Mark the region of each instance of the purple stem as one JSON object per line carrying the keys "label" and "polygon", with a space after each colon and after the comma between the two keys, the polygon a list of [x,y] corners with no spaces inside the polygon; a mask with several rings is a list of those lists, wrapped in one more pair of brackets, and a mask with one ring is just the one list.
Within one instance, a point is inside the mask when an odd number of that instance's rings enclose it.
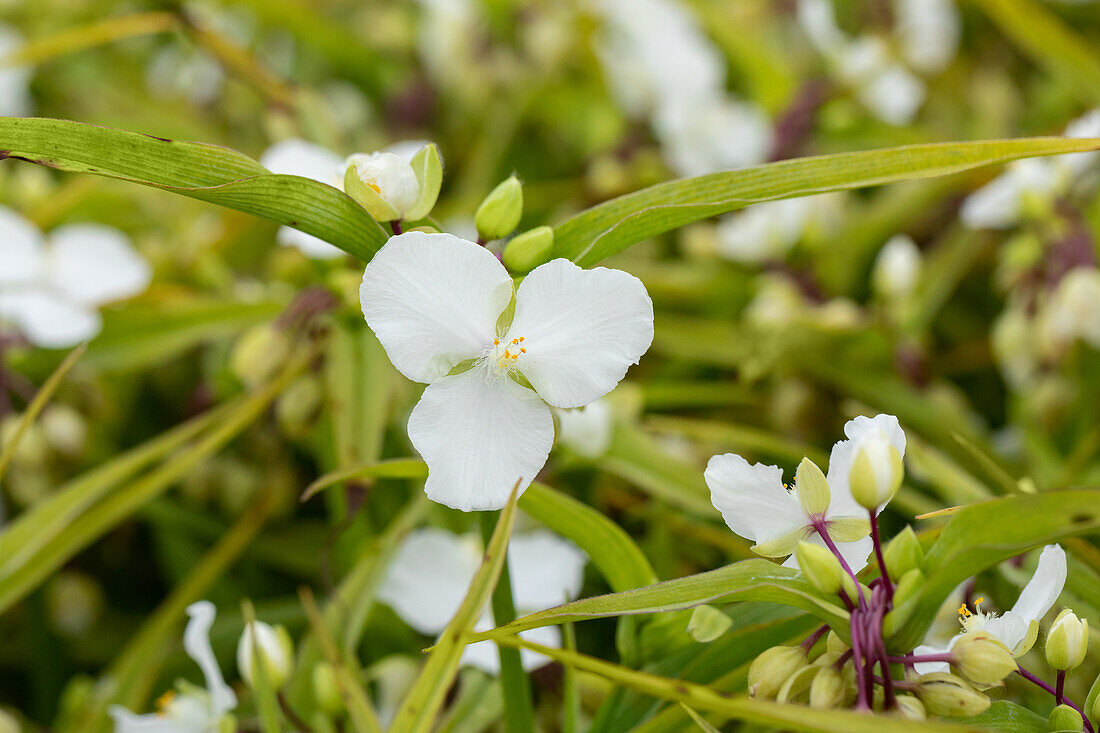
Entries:
{"label": "purple stem", "polygon": [[1061,704],[1065,701],[1064,692],[1065,678],[1066,674],[1065,670],[1058,670],[1056,678],[1056,688],[1055,692],[1056,704]]}
{"label": "purple stem", "polygon": [[894,588],[888,573],[880,540],[877,516],[874,510],[869,510],[871,529],[871,535],[873,542],[875,555],[880,569],[880,574],[886,591],[887,603],[891,603],[894,591]]}
{"label": "purple stem", "polygon": [[887,656],[889,662],[910,665],[918,663],[931,662],[943,662],[950,663],[954,661],[953,653],[948,652],[935,654],[915,655]]}
{"label": "purple stem", "polygon": [[800,644],[801,647],[808,652],[831,628],[826,624],[817,629]]}
{"label": "purple stem", "polygon": [[844,571],[851,577],[855,584],[857,591],[859,608],[866,608],[866,603],[858,579],[849,566],[830,536],[826,526],[826,522],[822,519],[814,519],[812,525],[824,542],[827,547],[835,555]]}
{"label": "purple stem", "polygon": [[866,682],[866,677],[864,667],[864,660],[862,652],[862,643],[860,635],[861,630],[859,623],[860,613],[858,609],[851,613],[851,632],[853,663],[856,671],[857,691],[857,701],[856,710],[870,710],[869,691]]}
{"label": "purple stem", "polygon": [[399,235],[403,233],[401,225],[399,221],[395,219],[391,223],[392,230],[394,235]]}
{"label": "purple stem", "polygon": [[[1016,672],[1025,679],[1045,690],[1053,695],[1057,696],[1057,690],[1020,666]],[[1069,706],[1079,713],[1082,717],[1087,733],[1095,733],[1094,729],[1089,719],[1076,704],[1067,698],[1063,697],[1060,702]]]}

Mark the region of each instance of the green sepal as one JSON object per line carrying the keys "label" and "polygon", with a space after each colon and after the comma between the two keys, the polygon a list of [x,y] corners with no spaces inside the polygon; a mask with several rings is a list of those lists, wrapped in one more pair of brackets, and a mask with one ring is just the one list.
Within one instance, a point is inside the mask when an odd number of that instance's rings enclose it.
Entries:
{"label": "green sepal", "polygon": [[441,189],[442,175],[442,161],[438,147],[433,143],[429,143],[419,150],[410,162],[419,186],[420,195],[417,201],[404,215],[404,219],[414,221],[427,217],[434,207]]}

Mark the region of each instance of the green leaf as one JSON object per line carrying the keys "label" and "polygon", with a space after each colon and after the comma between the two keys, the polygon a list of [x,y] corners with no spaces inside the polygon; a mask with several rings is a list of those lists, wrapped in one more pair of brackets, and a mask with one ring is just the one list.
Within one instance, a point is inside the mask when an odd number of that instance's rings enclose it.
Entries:
{"label": "green leaf", "polygon": [[64,171],[91,174],[120,179],[166,190],[272,220],[318,237],[364,260],[369,260],[387,239],[383,229],[357,204],[339,189],[301,177],[272,174],[251,158],[227,148],[199,143],[174,141],[143,134],[63,120],[39,118],[1,118],[0,123],[0,158],[14,158]]}
{"label": "green leaf", "polygon": [[1046,733],[1049,729],[1047,718],[1017,704],[1010,701],[999,700],[993,702],[987,711],[980,715],[965,719],[960,722],[996,731],[1003,731],[1007,733]]}
{"label": "green leaf", "polygon": [[509,501],[500,514],[493,536],[486,549],[483,562],[471,582],[465,598],[450,622],[441,634],[438,643],[428,658],[419,676],[403,700],[390,729],[391,733],[420,733],[430,730],[440,709],[444,704],[446,695],[455,677],[465,645],[464,637],[473,628],[495,585],[504,565],[508,543],[516,515],[516,492],[518,482]]}
{"label": "green leaf", "polygon": [[836,628],[843,628],[848,622],[848,613],[841,608],[819,597],[811,585],[803,579],[798,571],[763,559],[751,559],[738,562],[719,569],[622,592],[584,599],[521,617],[511,624],[478,634],[477,638],[496,639],[529,629],[571,621],[635,614],[648,614],[686,609],[706,603],[716,604],[745,600],[767,601],[786,604],[809,612]]}
{"label": "green leaf", "polygon": [[1041,494],[1009,496],[965,507],[954,514],[926,555],[925,567],[926,583],[921,592],[896,610],[908,616],[908,622],[889,641],[891,649],[909,651],[920,643],[938,610],[953,588],[965,580],[1005,560],[1045,544],[1100,529],[1100,489],[1075,489],[1045,492]]}
{"label": "green leaf", "polygon": [[567,258],[588,267],[611,255],[648,238],[698,220],[739,209],[751,203],[950,174],[981,166],[1027,157],[1096,150],[1100,140],[1047,137],[955,143],[933,143],[788,160],[697,177],[666,182],[625,195],[586,210],[555,227],[555,253]]}

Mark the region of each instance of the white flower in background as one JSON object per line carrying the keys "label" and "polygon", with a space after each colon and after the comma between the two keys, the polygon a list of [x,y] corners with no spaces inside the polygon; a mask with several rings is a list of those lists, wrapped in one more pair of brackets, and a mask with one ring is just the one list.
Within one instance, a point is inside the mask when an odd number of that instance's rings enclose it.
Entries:
{"label": "white flower in background", "polygon": [[[34,102],[29,89],[32,71],[30,66],[0,67],[0,116],[30,116],[34,109]],[[0,59],[14,52],[23,45],[24,40],[20,33],[8,25],[0,24]]]}
{"label": "white flower in background", "polygon": [[922,265],[922,257],[919,249],[910,236],[903,234],[898,234],[888,240],[879,253],[875,261],[872,273],[872,281],[877,294],[892,300],[899,300],[908,297],[913,291],[918,281]]}
{"label": "white flower in background", "polygon": [[757,277],[756,292],[751,301],[746,306],[743,312],[745,321],[763,330],[781,328],[791,325],[801,320],[809,310],[809,306],[804,302],[803,296],[796,283],[786,276],[765,273]]}
{"label": "white flower in background", "polygon": [[[398,550],[379,590],[379,600],[388,605],[415,630],[430,637],[441,633],[458,609],[482,560],[481,543],[472,536],[459,536],[443,529],[423,528],[412,532]],[[545,609],[576,598],[583,583],[583,570],[588,558],[572,544],[546,530],[513,535],[508,548],[509,576],[517,614],[525,614]],[[490,640],[466,646],[462,661],[494,675],[500,670],[496,646]],[[543,627],[520,633],[521,637],[545,646],[558,647],[562,641],[557,627]],[[531,670],[551,661],[540,655],[523,649],[521,653],[524,669]],[[479,631],[493,628],[491,613],[487,610],[475,627]]]}
{"label": "white flower in background", "polygon": [[606,397],[597,400],[586,406],[572,409],[555,409],[554,413],[558,420],[558,442],[583,457],[593,460],[605,454],[610,445],[614,428],[612,407]]}
{"label": "white flower in background", "polygon": [[[1080,178],[1092,168],[1100,156],[1092,151],[1040,158],[1022,159],[1009,164],[1003,173],[965,199],[960,212],[961,221],[971,229],[1006,229],[1015,226],[1032,211],[1045,211],[1057,197],[1067,193]],[[1100,107],[1069,123],[1064,133],[1064,137],[1077,138],[1100,137]]]}
{"label": "white flower in background", "polygon": [[45,235],[33,224],[12,210],[0,207],[0,314],[0,321],[12,324],[32,344],[45,348],[67,348],[98,335],[102,325],[98,307],[143,292],[151,281],[151,271],[147,262],[134,250],[128,237],[119,230],[96,224],[73,224],[60,226]]}
{"label": "white flower in background", "polygon": [[[1035,640],[1039,622],[1051,608],[1063,589],[1067,575],[1067,564],[1064,550],[1058,545],[1047,545],[1042,551],[1034,575],[1022,590],[1018,599],[1011,610],[999,616],[991,612],[982,612],[979,607],[972,613],[964,606],[959,609],[960,621],[964,629],[951,639],[945,647],[938,647],[927,644],[919,646],[913,652],[917,655],[941,654],[951,650],[964,634],[979,631],[985,631],[1000,641],[1016,656],[1020,656],[1030,649]],[[943,662],[923,662],[916,665],[917,672],[923,674],[948,670],[948,664]]]}
{"label": "white flower in background", "polygon": [[146,87],[151,94],[161,98],[183,97],[194,105],[210,105],[219,99],[224,88],[225,74],[217,60],[209,53],[204,50],[171,43],[157,51],[147,64],[145,77]]}
{"label": "white flower in background", "polygon": [[757,106],[736,100],[724,95],[711,95],[680,104],[669,104],[661,108],[654,121],[654,129],[671,167],[681,176],[697,176],[716,171],[738,168],[765,162],[773,145],[772,130],[767,116]]}
{"label": "white flower in background", "polygon": [[[583,269],[561,258],[535,268],[515,290],[511,277],[494,255],[482,247],[449,234],[410,232],[391,238],[366,267],[360,292],[363,314],[396,368],[411,380],[428,384],[408,423],[409,438],[430,469],[425,489],[431,499],[463,511],[501,509],[517,481],[522,492],[546,462],[555,435],[550,407],[573,408],[590,404],[611,390],[648,349],[653,337],[653,306],[643,284],[630,274],[606,268]],[[510,324],[500,322],[514,296],[514,312]]]}
{"label": "white flower in background", "polygon": [[480,27],[484,22],[480,4],[471,0],[416,0],[421,10],[417,44],[418,54],[429,76],[437,83],[445,87],[461,86],[467,80],[468,72],[478,55],[478,46],[481,36]]}
{"label": "white flower in background", "polygon": [[[813,505],[820,499],[807,495],[797,484],[789,490],[784,483],[780,467],[749,463],[743,457],[729,453],[712,457],[708,463],[704,476],[711,491],[712,502],[735,533],[756,543],[753,550],[772,557],[783,557],[791,554],[799,541],[805,540],[821,545],[825,544],[814,525],[823,523],[853,573],[863,568],[873,547],[869,534],[868,512],[853,499],[849,486],[849,473],[858,450],[871,440],[883,435],[903,455],[905,446],[905,437],[894,416],[880,414],[874,418],[859,417],[845,424],[847,440],[836,443],[832,449],[827,477],[828,489],[827,509]],[[784,565],[798,567],[793,554]]]}
{"label": "white flower in background", "polygon": [[293,666],[293,642],[283,626],[274,627],[261,621],[254,621],[245,625],[237,647],[237,663],[241,676],[250,687],[255,687],[256,683],[254,666],[257,657],[261,662],[266,682],[272,689],[279,689],[289,676]]}
{"label": "white flower in background", "polygon": [[960,22],[953,0],[896,0],[894,9],[898,21],[894,30],[901,57],[895,57],[887,39],[869,35],[851,38],[840,29],[836,21],[832,0],[798,0],[798,20],[811,42],[832,66],[840,79],[853,89],[858,99],[877,117],[888,124],[903,125],[911,121],[925,98],[925,84],[911,69],[926,74],[941,71],[954,57],[960,33]]}
{"label": "white flower in background", "polygon": [[1039,370],[1039,337],[1037,325],[1025,305],[1017,301],[1011,301],[1004,311],[997,317],[991,330],[991,346],[996,361],[1006,381],[1010,385],[1018,389],[1029,384]]}
{"label": "white flower in background", "polygon": [[1040,320],[1044,339],[1058,345],[1064,345],[1078,339],[1100,350],[1100,271],[1093,267],[1080,267],[1072,270],[1063,277],[1041,312]]}
{"label": "white flower in background", "polygon": [[721,218],[716,228],[717,248],[720,255],[735,262],[754,263],[783,259],[793,247],[815,228],[826,228],[837,215],[843,202],[842,196],[837,194],[821,194],[752,204],[741,211]]}
{"label": "white flower in background", "polygon": [[217,733],[221,719],[238,705],[236,695],[225,682],[212,649],[209,635],[216,613],[215,607],[209,601],[201,601],[188,606],[187,612],[190,619],[184,632],[183,643],[185,651],[200,666],[205,679],[206,689],[181,682],[179,693],[168,693],[158,703],[161,709],[156,713],[137,715],[119,705],[111,706],[109,712],[115,724],[115,733]]}

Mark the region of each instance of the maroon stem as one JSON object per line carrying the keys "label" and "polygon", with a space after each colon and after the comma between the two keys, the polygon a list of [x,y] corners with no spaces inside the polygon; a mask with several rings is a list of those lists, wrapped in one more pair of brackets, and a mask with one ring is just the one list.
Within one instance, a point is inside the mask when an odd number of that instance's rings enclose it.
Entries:
{"label": "maroon stem", "polygon": [[894,592],[894,587],[889,576],[884,558],[881,541],[880,540],[877,516],[874,510],[869,510],[871,529],[871,535],[873,542],[875,555],[880,569],[880,573],[886,593],[887,603],[891,602]]}
{"label": "maroon stem", "polygon": [[941,662],[950,663],[954,661],[953,653],[947,652],[943,653],[920,655],[887,656],[889,662],[910,665],[918,663],[931,662]]}
{"label": "maroon stem", "polygon": [[813,519],[812,525],[824,542],[827,547],[835,556],[838,560],[842,568],[851,578],[854,581],[858,598],[858,606],[863,609],[866,605],[859,582],[855,574],[851,569],[830,536],[827,529],[824,519]]}
{"label": "maroon stem", "polygon": [[1056,678],[1056,686],[1055,695],[1057,704],[1061,704],[1065,701],[1064,692],[1065,680],[1066,672],[1063,670],[1058,670]]}
{"label": "maroon stem", "polygon": [[866,681],[866,677],[864,668],[865,662],[862,651],[861,629],[859,623],[861,612],[857,609],[851,613],[851,634],[853,662],[856,671],[857,693],[857,701],[856,710],[869,710],[871,706],[869,702],[869,691]]}
{"label": "maroon stem", "polygon": [[[1017,673],[1025,679],[1029,681],[1053,695],[1057,696],[1058,692],[1055,688],[1021,667],[1017,667]],[[1095,733],[1094,729],[1089,719],[1076,704],[1067,698],[1062,697],[1059,703],[1067,705],[1079,713],[1082,717],[1085,729],[1089,733]]]}
{"label": "maroon stem", "polygon": [[800,644],[801,647],[808,652],[824,635],[828,633],[830,627],[826,624],[817,629]]}
{"label": "maroon stem", "polygon": [[400,221],[395,219],[391,223],[392,230],[394,235],[399,235],[403,233],[403,230],[401,226]]}

